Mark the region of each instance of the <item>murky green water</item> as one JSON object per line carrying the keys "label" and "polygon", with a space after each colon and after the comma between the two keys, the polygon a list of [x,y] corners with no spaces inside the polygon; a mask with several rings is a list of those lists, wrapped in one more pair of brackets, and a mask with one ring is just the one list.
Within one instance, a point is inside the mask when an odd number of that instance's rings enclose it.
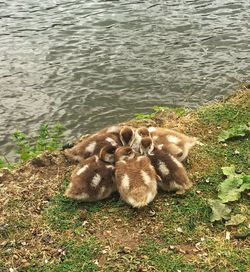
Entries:
{"label": "murky green water", "polygon": [[249,72],[250,62],[250,0],[234,1],[204,1],[117,1],[13,0],[2,0],[0,4],[0,140],[1,150],[7,153],[11,152],[12,147],[8,140],[10,135],[17,127],[29,133],[38,128],[42,122],[50,121],[53,123],[58,120],[65,124],[68,138],[97,130],[101,127],[131,118],[137,112],[146,112],[154,105],[182,105],[192,107],[226,96],[242,81],[250,80]]}

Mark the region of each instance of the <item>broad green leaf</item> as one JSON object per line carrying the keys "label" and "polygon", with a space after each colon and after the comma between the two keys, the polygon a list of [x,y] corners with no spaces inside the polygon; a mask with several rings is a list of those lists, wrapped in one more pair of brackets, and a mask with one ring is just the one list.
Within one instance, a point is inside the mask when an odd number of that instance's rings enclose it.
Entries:
{"label": "broad green leaf", "polygon": [[224,175],[229,176],[233,176],[237,175],[235,172],[235,166],[232,166],[228,167],[223,167],[221,168],[223,172]]}
{"label": "broad green leaf", "polygon": [[230,217],[232,218],[226,223],[226,226],[230,225],[234,225],[235,226],[240,224],[244,222],[247,218],[247,217],[241,214],[237,214]]}
{"label": "broad green leaf", "polygon": [[240,188],[241,193],[242,192],[246,190],[250,190],[250,175],[246,175],[242,177],[243,181],[243,183]]}
{"label": "broad green leaf", "polygon": [[222,201],[224,203],[237,200],[240,198],[240,193],[241,191],[239,187],[242,185],[243,181],[244,180],[240,177],[229,177],[219,185],[219,191],[218,196]]}
{"label": "broad green leaf", "polygon": [[241,178],[243,178],[243,182],[250,185],[250,175],[245,175]]}
{"label": "broad green leaf", "polygon": [[241,136],[245,136],[249,131],[249,127],[246,125],[240,125],[236,126],[227,130],[222,131],[219,135],[218,137],[218,141],[221,142],[223,142],[227,140],[228,139]]}
{"label": "broad green leaf", "polygon": [[209,199],[208,202],[212,210],[212,214],[210,220],[212,222],[217,221],[222,219],[226,219],[226,220],[230,218],[229,213],[230,215],[231,209],[224,204],[219,200]]}
{"label": "broad green leaf", "polygon": [[235,171],[235,166],[231,166],[229,167],[222,167],[223,174],[227,176],[227,179],[221,183],[218,187],[219,194],[218,195],[224,204],[225,203],[230,201],[234,201],[239,199],[241,195],[241,192],[245,191],[250,189],[250,175],[240,174],[236,174]]}

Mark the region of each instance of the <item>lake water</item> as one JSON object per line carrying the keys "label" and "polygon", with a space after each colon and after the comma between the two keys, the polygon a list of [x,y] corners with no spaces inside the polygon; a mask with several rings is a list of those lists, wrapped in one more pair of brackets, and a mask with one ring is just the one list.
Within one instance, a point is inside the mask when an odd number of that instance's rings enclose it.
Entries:
{"label": "lake water", "polygon": [[13,146],[10,142],[10,136],[17,128],[31,134],[41,123],[61,121],[66,127],[66,135],[68,139],[94,131],[105,126],[132,118],[136,112],[150,112],[150,108],[155,105],[195,107],[204,103],[216,100],[230,94],[241,82],[250,80],[250,0],[235,1],[211,0],[169,1],[116,1],[14,0],[1,0],[0,8],[0,150],[11,157]]}

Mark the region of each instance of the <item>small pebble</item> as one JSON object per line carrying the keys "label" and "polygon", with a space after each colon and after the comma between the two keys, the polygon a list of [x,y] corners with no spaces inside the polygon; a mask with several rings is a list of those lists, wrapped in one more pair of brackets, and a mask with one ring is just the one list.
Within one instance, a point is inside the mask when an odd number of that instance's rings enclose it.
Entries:
{"label": "small pebble", "polygon": [[46,236],[42,237],[42,241],[46,244],[48,244],[50,242],[51,238],[51,236],[49,235],[44,235]]}
{"label": "small pebble", "polygon": [[153,217],[154,215],[155,217],[156,213],[154,210],[150,210],[149,212],[149,216]]}
{"label": "small pebble", "polygon": [[84,221],[82,224],[82,226],[84,226],[88,224],[88,221]]}
{"label": "small pebble", "polygon": [[225,237],[226,240],[230,240],[230,232],[227,231]]}
{"label": "small pebble", "polygon": [[199,242],[195,244],[195,248],[199,251],[201,251],[200,242]]}
{"label": "small pebble", "polygon": [[183,233],[183,231],[181,227],[179,227],[175,230],[178,231],[176,232]]}

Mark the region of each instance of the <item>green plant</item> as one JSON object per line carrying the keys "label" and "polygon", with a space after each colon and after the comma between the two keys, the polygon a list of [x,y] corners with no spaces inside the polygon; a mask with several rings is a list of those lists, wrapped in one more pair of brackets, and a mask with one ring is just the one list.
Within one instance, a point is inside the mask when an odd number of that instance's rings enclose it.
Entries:
{"label": "green plant", "polygon": [[[235,173],[235,166],[228,167],[221,167],[223,174],[228,177],[224,181],[219,184],[218,189],[218,195],[219,199],[209,199],[208,202],[212,211],[210,222],[218,221],[222,219],[228,220],[230,217],[231,209],[224,204],[226,203],[238,200],[241,198],[241,193],[245,191],[250,189],[250,176],[243,173],[239,174]],[[241,223],[245,216],[239,214],[231,217],[231,220],[229,224],[235,224],[235,222]]]}
{"label": "green plant", "polygon": [[148,114],[136,113],[135,116],[136,119],[150,119],[154,117],[155,115],[155,113]]}
{"label": "green plant", "polygon": [[13,164],[9,162],[9,161],[5,155],[5,154],[0,151],[0,156],[1,154],[0,159],[0,169],[3,168],[13,168]]}
{"label": "green plant", "polygon": [[136,119],[151,119],[155,117],[156,113],[164,111],[170,111],[175,113],[179,116],[182,116],[187,111],[183,108],[172,108],[156,105],[151,108],[155,111],[154,112],[146,114],[140,113],[136,113],[135,116]]}
{"label": "green plant", "polygon": [[48,124],[42,124],[34,137],[29,136],[23,132],[19,130],[18,130],[12,135],[12,139],[16,145],[17,147],[16,153],[19,155],[21,160],[24,161],[28,159],[37,155],[46,150],[48,150],[52,151],[56,149],[60,146],[62,137],[63,136],[64,128],[61,123],[57,123],[54,127],[50,128]]}
{"label": "green plant", "polygon": [[229,167],[222,167],[223,174],[227,176],[227,178],[220,184],[219,185],[219,192],[218,196],[224,204],[225,203],[237,200],[241,197],[241,192],[243,192],[250,189],[250,175],[245,175],[244,173],[240,174],[235,173],[235,168],[236,167],[233,166]]}
{"label": "green plant", "polygon": [[163,107],[161,106],[156,105],[151,108],[155,111],[154,112],[146,114],[140,113],[136,113],[135,116],[136,119],[150,119],[154,118],[156,113],[160,111],[164,111],[166,108],[167,107]]}
{"label": "green plant", "polygon": [[6,167],[5,166],[6,164],[4,160],[0,159],[0,168]]}
{"label": "green plant", "polygon": [[218,139],[219,142],[224,142],[228,139],[229,139],[242,136],[246,136],[250,131],[250,127],[244,124],[245,125],[238,125],[231,128],[227,130],[224,130],[219,134]]}
{"label": "green plant", "polygon": [[169,109],[169,108],[162,106],[156,105],[151,108],[156,112],[163,111],[164,111],[168,109]]}

